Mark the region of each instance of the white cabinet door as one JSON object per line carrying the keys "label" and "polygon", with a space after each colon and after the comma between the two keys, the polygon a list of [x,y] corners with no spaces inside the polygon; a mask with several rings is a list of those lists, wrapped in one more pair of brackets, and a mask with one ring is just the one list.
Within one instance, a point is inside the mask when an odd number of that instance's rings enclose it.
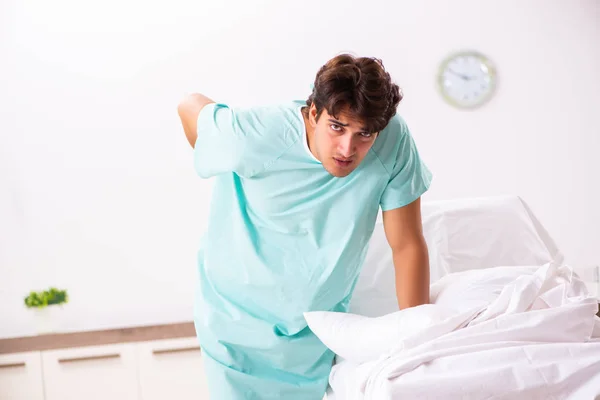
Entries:
{"label": "white cabinet door", "polygon": [[166,399],[189,400],[209,400],[200,348],[196,338],[184,338],[182,339],[172,339],[138,343],[139,368],[141,396],[141,400],[162,400]]}
{"label": "white cabinet door", "polygon": [[44,391],[41,358],[40,352],[27,352],[25,353],[20,353],[0,355],[0,399],[5,400],[44,400]]}
{"label": "white cabinet door", "polygon": [[135,344],[117,344],[46,351],[42,352],[46,400],[139,400]]}

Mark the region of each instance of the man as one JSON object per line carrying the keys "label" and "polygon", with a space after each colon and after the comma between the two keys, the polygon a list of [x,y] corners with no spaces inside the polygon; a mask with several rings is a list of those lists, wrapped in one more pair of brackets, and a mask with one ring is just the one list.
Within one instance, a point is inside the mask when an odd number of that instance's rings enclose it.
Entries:
{"label": "man", "polygon": [[421,230],[420,197],[429,187],[432,175],[422,162],[407,126],[395,113],[402,96],[379,60],[340,55],[327,62],[317,73],[312,94],[307,101],[272,106],[234,109],[199,94],[190,95],[180,103],[178,110],[187,139],[194,149],[195,169],[201,178],[216,177],[207,233],[198,258],[199,281],[196,301],[195,324],[204,359],[211,398],[216,400],[265,399],[321,400],[325,392],[334,355],[312,334],[303,317],[304,312],[318,310],[347,311],[380,207],[382,212],[386,236],[393,252],[399,308],[405,308],[427,303],[429,299],[429,269],[427,249]]}

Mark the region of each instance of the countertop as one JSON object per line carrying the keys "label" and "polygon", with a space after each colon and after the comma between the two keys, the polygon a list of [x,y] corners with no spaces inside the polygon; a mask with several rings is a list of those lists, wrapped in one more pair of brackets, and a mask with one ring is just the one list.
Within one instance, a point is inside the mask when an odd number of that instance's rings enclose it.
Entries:
{"label": "countertop", "polygon": [[93,346],[122,343],[193,337],[197,336],[193,322],[183,322],[171,324],[131,327],[112,329],[76,332],[57,333],[33,336],[0,339],[0,354],[4,354],[78,347]]}

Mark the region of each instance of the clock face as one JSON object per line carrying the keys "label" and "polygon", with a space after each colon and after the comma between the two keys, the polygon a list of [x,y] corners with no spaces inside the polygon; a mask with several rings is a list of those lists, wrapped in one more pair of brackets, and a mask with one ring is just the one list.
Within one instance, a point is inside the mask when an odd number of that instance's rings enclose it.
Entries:
{"label": "clock face", "polygon": [[492,64],[486,57],[479,53],[475,52],[461,52],[451,56],[442,62],[438,76],[438,85],[441,93],[445,100],[456,107],[465,108],[474,108],[481,105],[490,99],[495,90],[496,82],[496,74],[495,69]]}

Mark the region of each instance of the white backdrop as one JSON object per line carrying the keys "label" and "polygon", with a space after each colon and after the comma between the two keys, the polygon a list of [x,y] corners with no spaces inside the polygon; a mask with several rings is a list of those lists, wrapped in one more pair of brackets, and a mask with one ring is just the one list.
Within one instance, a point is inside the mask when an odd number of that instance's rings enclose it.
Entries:
{"label": "white backdrop", "polygon": [[[406,94],[399,110],[409,124],[422,154],[435,176],[426,200],[517,193],[527,201],[573,264],[600,264],[600,188],[600,118],[600,44],[600,2],[592,0],[479,1],[475,0],[381,1],[207,1],[175,0],[161,3],[133,0],[109,0],[93,4],[72,0],[3,0],[0,4],[0,319],[0,337],[32,334],[31,316],[21,303],[28,291],[55,285],[69,290],[71,301],[66,311],[66,329],[84,329],[191,320],[196,248],[205,224],[211,184],[194,177],[190,148],[179,125],[175,106],[186,92],[200,91],[219,101],[250,105],[306,97],[317,69],[329,58],[342,51],[380,57]],[[440,61],[449,53],[464,48],[482,51],[496,63],[500,80],[497,94],[488,106],[473,112],[458,111],[443,103],[435,88],[435,73]]]}

